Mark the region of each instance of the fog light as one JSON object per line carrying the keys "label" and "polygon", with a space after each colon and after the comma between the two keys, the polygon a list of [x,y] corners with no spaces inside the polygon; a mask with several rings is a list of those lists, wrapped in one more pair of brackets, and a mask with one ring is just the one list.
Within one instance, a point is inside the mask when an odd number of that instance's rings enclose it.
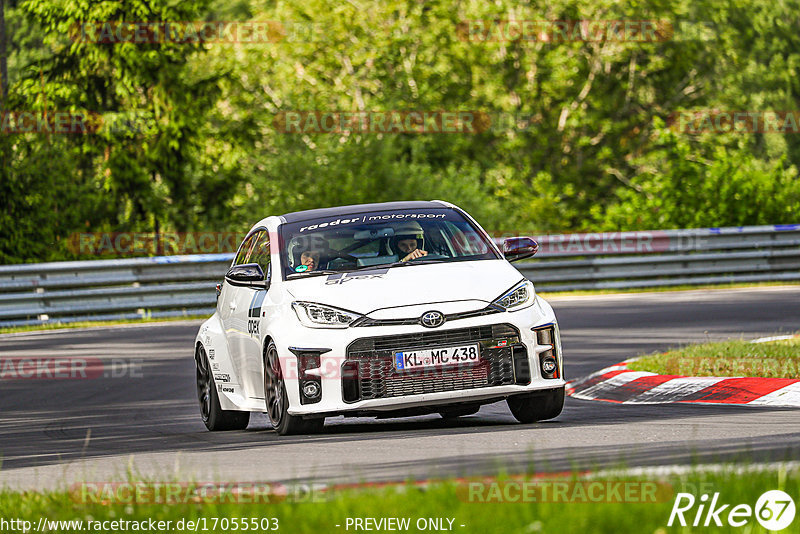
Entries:
{"label": "fog light", "polygon": [[547,324],[533,329],[536,336],[536,344],[540,346],[537,350],[539,353],[539,359],[541,374],[543,379],[556,379],[561,378],[558,366],[558,337],[556,334],[555,325],[551,324]]}
{"label": "fog light", "polygon": [[314,381],[307,381],[303,383],[302,389],[304,396],[310,399],[316,398],[320,395],[321,391],[320,385]]}

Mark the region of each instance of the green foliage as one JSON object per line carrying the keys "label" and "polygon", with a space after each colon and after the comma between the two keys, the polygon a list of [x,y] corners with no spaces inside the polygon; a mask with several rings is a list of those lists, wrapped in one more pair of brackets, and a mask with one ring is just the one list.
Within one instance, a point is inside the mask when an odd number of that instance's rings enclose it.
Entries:
{"label": "green foliage", "polygon": [[[617,229],[623,230],[795,222],[800,209],[800,137],[796,134],[686,134],[665,127],[670,114],[684,109],[793,110],[800,99],[800,37],[796,32],[800,2],[755,0],[737,4],[715,0],[639,2],[560,0],[554,3],[388,0],[384,2],[313,0],[298,2],[124,0],[120,1],[25,0],[7,10],[10,32],[10,110],[88,110],[108,116],[130,113],[146,121],[148,128],[71,136],[32,134],[0,135],[2,158],[0,263],[77,257],[63,245],[71,233],[81,231],[241,231],[266,214],[326,206],[387,200],[442,198],[465,207],[490,231],[559,232]],[[478,134],[341,133],[285,134],[275,127],[276,115],[290,111],[471,111],[527,118],[520,128],[494,128]],[[70,38],[81,23],[105,21],[274,20],[284,25],[286,37],[269,42],[92,43]],[[653,42],[608,40],[581,42],[469,41],[459,25],[468,20],[613,20],[669,20],[675,33]]]}
{"label": "green foliage", "polygon": [[[166,2],[110,2],[29,0],[20,4],[21,13],[42,30],[42,40],[50,52],[20,69],[20,79],[13,81],[8,109],[40,113],[56,111],[90,112],[101,115],[105,128],[87,135],[12,134],[5,142],[8,159],[4,158],[4,197],[10,229],[0,240],[0,261],[59,258],[71,254],[65,244],[71,232],[107,230],[158,230],[164,227],[185,231],[198,223],[195,200],[198,196],[195,169],[207,128],[205,112],[217,102],[222,73],[207,72],[192,61],[203,49],[196,43],[158,43],[146,45],[97,43],[74,38],[76,29],[89,22],[114,20],[133,21],[192,20],[201,16],[207,7],[202,0],[172,5]],[[116,116],[120,127],[110,127]]]}
{"label": "green foliage", "polygon": [[787,155],[772,161],[760,159],[745,147],[716,145],[707,158],[680,136],[668,130],[658,130],[652,149],[637,161],[642,172],[632,179],[629,187],[618,189],[618,201],[609,207],[605,214],[605,229],[654,228],[686,228],[774,223],[794,220],[800,212],[800,183],[797,179],[797,168],[786,164]]}

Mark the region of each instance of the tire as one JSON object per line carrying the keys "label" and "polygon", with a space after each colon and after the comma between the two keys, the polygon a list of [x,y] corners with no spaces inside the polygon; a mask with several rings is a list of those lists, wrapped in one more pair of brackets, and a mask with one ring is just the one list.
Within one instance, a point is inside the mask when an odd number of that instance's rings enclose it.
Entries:
{"label": "tire", "polygon": [[563,386],[560,388],[528,394],[514,396],[507,399],[507,403],[512,413],[517,420],[522,423],[531,423],[555,418],[561,413],[564,404],[565,390]]}
{"label": "tire", "polygon": [[211,431],[244,430],[249,424],[250,412],[222,410],[220,404],[217,390],[213,375],[210,371],[205,350],[202,345],[198,345],[195,354],[198,399],[200,404],[201,417],[207,429]]}
{"label": "tire", "polygon": [[288,412],[289,403],[284,380],[282,374],[277,349],[274,342],[270,341],[264,353],[264,382],[265,402],[268,416],[276,432],[280,435],[286,435],[309,434],[318,432],[324,427],[324,418],[308,419],[291,415]]}
{"label": "tire", "polygon": [[478,412],[480,408],[479,404],[478,406],[456,406],[445,409],[439,411],[440,416],[445,419],[452,419],[460,417],[474,414]]}

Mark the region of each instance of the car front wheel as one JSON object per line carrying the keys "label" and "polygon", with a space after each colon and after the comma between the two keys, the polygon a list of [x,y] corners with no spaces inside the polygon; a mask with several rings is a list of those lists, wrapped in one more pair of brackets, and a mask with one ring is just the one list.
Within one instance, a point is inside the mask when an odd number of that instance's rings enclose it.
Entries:
{"label": "car front wheel", "polygon": [[324,418],[312,419],[306,419],[288,414],[288,408],[289,404],[284,380],[282,374],[277,349],[274,342],[270,341],[264,353],[264,386],[267,414],[276,432],[280,435],[308,434],[320,431],[324,425]]}
{"label": "car front wheel", "polygon": [[559,388],[509,397],[507,403],[512,413],[517,420],[522,423],[531,423],[555,418],[560,414],[563,408],[565,393],[564,386]]}
{"label": "car front wheel", "polygon": [[212,374],[209,368],[205,350],[202,345],[198,344],[195,355],[197,391],[201,412],[201,417],[206,427],[210,431],[243,430],[249,425],[250,412],[222,410],[220,404],[215,382]]}

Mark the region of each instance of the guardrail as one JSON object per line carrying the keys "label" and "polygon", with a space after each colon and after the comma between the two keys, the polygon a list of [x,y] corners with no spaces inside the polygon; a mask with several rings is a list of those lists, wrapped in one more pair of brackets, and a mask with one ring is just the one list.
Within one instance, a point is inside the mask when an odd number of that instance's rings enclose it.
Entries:
{"label": "guardrail", "polygon": [[800,224],[636,232],[552,235],[539,237],[540,250],[535,261],[517,264],[521,272],[536,283],[537,288],[544,291],[570,291],[574,290],[642,288],[664,286],[800,280]]}
{"label": "guardrail", "polygon": [[[575,234],[536,236],[541,248],[535,259],[515,264],[524,276],[534,281],[539,291],[642,288],[662,286],[800,280],[800,224],[660,231]],[[110,319],[212,314],[215,303],[215,284],[220,282],[232,259],[232,253],[32,264],[0,266],[0,326]]]}

